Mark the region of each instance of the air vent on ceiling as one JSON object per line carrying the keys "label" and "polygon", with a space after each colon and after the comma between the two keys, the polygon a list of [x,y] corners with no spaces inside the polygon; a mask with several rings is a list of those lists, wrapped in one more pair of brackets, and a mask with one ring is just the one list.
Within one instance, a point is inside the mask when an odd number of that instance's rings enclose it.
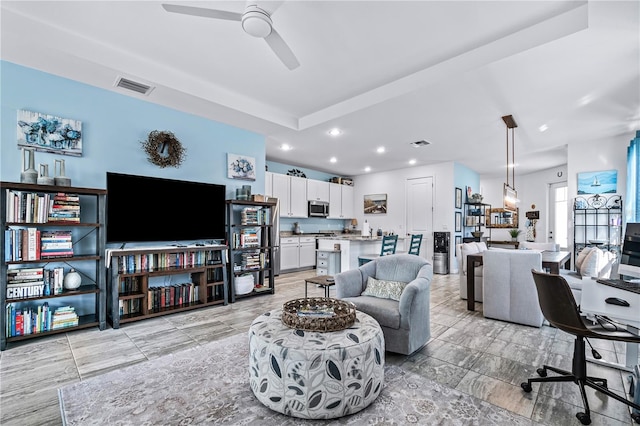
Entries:
{"label": "air vent on ceiling", "polygon": [[145,95],[147,95],[155,88],[151,86],[143,83],[138,82],[122,77],[118,77],[114,86],[139,93]]}
{"label": "air vent on ceiling", "polygon": [[412,142],[411,145],[413,145],[415,147],[421,147],[426,146],[430,144],[430,142],[423,140],[419,140],[421,141]]}

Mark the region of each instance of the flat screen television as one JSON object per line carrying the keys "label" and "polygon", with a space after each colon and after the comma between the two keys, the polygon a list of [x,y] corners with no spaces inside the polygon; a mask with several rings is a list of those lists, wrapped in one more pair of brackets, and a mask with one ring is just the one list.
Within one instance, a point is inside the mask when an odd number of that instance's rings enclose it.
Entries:
{"label": "flat screen television", "polygon": [[625,233],[620,262],[618,269],[619,274],[627,277],[631,277],[636,279],[640,279],[640,223],[627,223]]}
{"label": "flat screen television", "polygon": [[106,243],[153,242],[201,242],[211,240],[225,240],[226,189],[224,185],[195,182],[107,172],[106,233]]}

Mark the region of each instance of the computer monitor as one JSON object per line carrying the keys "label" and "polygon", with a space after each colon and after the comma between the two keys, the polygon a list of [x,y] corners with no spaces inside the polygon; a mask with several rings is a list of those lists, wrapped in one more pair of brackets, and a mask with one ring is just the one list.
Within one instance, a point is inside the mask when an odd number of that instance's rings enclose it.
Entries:
{"label": "computer monitor", "polygon": [[640,223],[627,223],[622,250],[620,263],[618,269],[618,273],[625,278],[629,277],[631,278],[640,279]]}

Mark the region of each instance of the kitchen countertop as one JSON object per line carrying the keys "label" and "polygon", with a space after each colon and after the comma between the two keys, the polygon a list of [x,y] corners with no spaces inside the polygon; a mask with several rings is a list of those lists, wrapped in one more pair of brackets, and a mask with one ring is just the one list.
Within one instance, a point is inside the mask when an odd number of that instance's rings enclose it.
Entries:
{"label": "kitchen countertop", "polygon": [[[346,233],[338,232],[332,233],[328,232],[310,233],[293,234],[293,232],[284,231],[280,233],[280,237],[314,237],[320,239],[343,240],[372,242],[381,241],[382,237],[375,236],[369,237],[361,236],[359,232],[353,233]],[[405,238],[399,236],[398,240],[404,240]]]}
{"label": "kitchen countertop", "polygon": [[[380,241],[384,238],[382,237],[375,236],[371,237],[365,237],[360,235],[354,234],[341,234],[334,236],[318,236],[317,238],[336,240],[362,241],[369,241],[373,242]],[[403,240],[404,238],[398,236],[398,240]]]}

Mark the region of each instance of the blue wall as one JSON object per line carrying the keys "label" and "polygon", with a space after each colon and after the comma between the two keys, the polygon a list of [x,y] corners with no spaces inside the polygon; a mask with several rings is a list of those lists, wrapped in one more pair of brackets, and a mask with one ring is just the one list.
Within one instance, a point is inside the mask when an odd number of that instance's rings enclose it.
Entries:
{"label": "blue wall", "polygon": [[[21,155],[17,145],[17,111],[21,109],[82,121],[83,139],[83,157],[75,157],[39,152],[35,154],[36,170],[40,163],[48,165],[52,177],[55,159],[65,159],[66,175],[70,177],[74,186],[106,188],[106,171],[221,184],[227,185],[227,198],[235,198],[235,188],[251,183],[255,193],[262,193],[264,186],[265,154],[264,136],[258,134],[142,100],[24,67],[5,61],[0,61],[0,180],[19,183],[21,168]],[[186,159],[179,168],[160,168],[148,162],[140,143],[153,130],[165,130],[173,132],[187,150]],[[238,154],[256,158],[256,181],[227,179],[227,153]]]}
{"label": "blue wall", "polygon": [[[478,173],[458,163],[454,163],[454,184],[456,188],[461,188],[463,192],[462,202],[463,206],[462,210],[455,210],[462,212],[462,220],[464,221],[464,204],[467,200],[467,195],[466,193],[467,187],[471,187],[472,192],[475,193],[480,192],[480,178]],[[458,235],[465,237],[470,237],[471,228],[465,228],[463,225],[462,232],[458,232],[454,233],[454,237]]]}

